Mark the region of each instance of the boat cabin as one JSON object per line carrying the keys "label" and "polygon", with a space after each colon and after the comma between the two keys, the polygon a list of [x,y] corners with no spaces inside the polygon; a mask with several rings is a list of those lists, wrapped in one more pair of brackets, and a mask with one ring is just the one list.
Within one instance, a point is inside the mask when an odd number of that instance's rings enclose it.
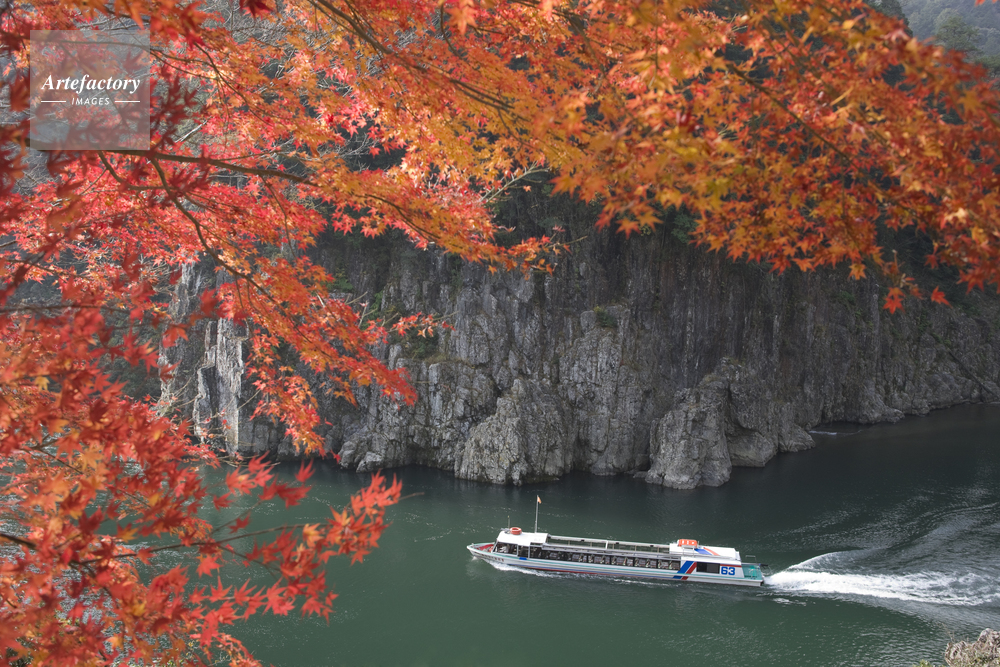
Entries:
{"label": "boat cabin", "polygon": [[517,528],[510,528],[500,532],[493,547],[495,553],[514,555],[523,558],[623,566],[678,571],[684,561],[695,561],[695,571],[718,575],[722,567],[741,564],[739,552],[732,548],[700,546],[696,540],[681,540],[668,544],[651,544],[609,540],[554,536],[547,533],[524,532]]}

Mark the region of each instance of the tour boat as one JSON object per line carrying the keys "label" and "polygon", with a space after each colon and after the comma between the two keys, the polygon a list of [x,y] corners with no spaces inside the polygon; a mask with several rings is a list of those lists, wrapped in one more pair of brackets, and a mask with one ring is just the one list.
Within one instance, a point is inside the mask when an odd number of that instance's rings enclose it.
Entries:
{"label": "tour boat", "polygon": [[517,527],[503,529],[494,542],[470,544],[467,548],[473,556],[493,563],[540,571],[637,578],[668,581],[689,581],[750,586],[760,586],[764,583],[763,564],[742,561],[740,554],[735,548],[701,546],[697,540],[681,539],[669,544],[656,544],[557,536],[542,532],[525,532]]}

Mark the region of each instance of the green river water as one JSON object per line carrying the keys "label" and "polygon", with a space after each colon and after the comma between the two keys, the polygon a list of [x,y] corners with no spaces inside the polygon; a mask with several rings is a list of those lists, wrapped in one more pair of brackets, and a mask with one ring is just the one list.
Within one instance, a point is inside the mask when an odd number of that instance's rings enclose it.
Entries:
{"label": "green river water", "polygon": [[[234,629],[261,660],[277,666],[404,665],[718,665],[755,666],[912,665],[924,658],[941,664],[944,646],[950,639],[974,637],[985,627],[1000,627],[1000,407],[966,406],[886,425],[815,435],[819,445],[811,451],[779,456],[764,469],[737,469],[726,486],[682,491],[661,488],[630,478],[600,478],[578,473],[554,482],[511,488],[459,481],[446,472],[415,468],[395,470],[410,497],[387,512],[392,523],[376,551],[358,566],[334,561],[328,575],[339,595],[331,621],[262,615]],[[770,564],[773,574],[762,589],[682,583],[648,583],[569,575],[543,575],[496,567],[471,558],[464,547],[474,541],[491,541],[506,523],[532,528],[536,495],[542,499],[539,529],[557,534],[661,542],[690,537],[709,545],[730,546]],[[326,519],[329,504],[340,505],[368,478],[329,467],[319,469],[309,501],[295,510],[257,516],[252,526]],[[248,571],[235,564],[225,572],[234,581]],[[268,574],[255,574],[258,583],[268,583]]]}

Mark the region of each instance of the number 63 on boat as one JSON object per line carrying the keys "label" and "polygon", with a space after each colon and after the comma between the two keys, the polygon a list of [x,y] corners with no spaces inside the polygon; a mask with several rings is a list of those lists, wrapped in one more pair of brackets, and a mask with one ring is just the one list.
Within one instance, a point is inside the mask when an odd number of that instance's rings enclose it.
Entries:
{"label": "number 63 on boat", "polygon": [[732,548],[703,546],[697,540],[683,539],[667,544],[656,544],[597,539],[556,536],[543,532],[524,532],[518,527],[502,529],[494,542],[469,544],[467,548],[474,557],[491,562],[519,568],[551,572],[638,578],[651,580],[699,582],[751,586],[761,586],[764,582],[764,564],[742,561],[740,553]]}

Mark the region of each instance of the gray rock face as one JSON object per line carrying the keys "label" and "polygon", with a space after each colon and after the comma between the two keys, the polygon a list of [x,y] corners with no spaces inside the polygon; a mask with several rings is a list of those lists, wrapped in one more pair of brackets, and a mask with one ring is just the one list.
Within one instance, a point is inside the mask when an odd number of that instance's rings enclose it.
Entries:
{"label": "gray rock face", "polygon": [[693,488],[700,485],[718,486],[729,480],[732,467],[732,457],[726,435],[727,426],[726,403],[728,385],[723,379],[708,375],[697,387],[678,391],[674,408],[666,413],[663,418],[653,421],[651,428],[650,445],[651,466],[645,477],[647,481],[677,488]]}
{"label": "gray rock face", "polygon": [[[733,466],[762,466],[778,452],[803,450],[814,444],[806,429],[827,421],[879,422],[966,402],[1000,400],[1000,342],[997,337],[1000,308],[996,297],[973,294],[956,309],[909,301],[906,312],[891,316],[880,308],[884,289],[875,278],[852,282],[841,272],[771,274],[755,265],[735,264],[685,245],[663,231],[628,241],[577,223],[580,238],[552,275],[490,274],[483,268],[388,241],[374,250],[342,242],[324,244],[315,259],[356,286],[353,294],[384,314],[428,312],[442,314],[453,326],[434,341],[397,340],[377,352],[391,368],[405,367],[420,398],[414,406],[398,406],[368,389],[358,388],[358,408],[324,397],[319,398],[328,450],[338,453],[344,466],[361,471],[415,464],[453,470],[457,477],[499,483],[528,483],[582,469],[597,474],[640,473],[649,482],[684,488],[725,483]],[[278,428],[250,420],[252,390],[243,385],[241,335],[231,324],[219,323],[197,341],[163,351],[168,360],[181,363],[174,380],[164,384],[164,402],[208,425],[198,434],[220,439],[231,452],[293,454]],[[180,283],[174,307],[188,309],[201,274],[194,270]]]}
{"label": "gray rock face", "polygon": [[811,447],[813,443],[811,436],[795,422],[791,405],[766,396],[760,397],[753,394],[755,384],[742,377],[741,367],[724,358],[718,372],[707,375],[695,388],[679,390],[674,401],[675,407],[661,419],[653,421],[650,440],[650,457],[652,464],[645,479],[676,488],[693,488],[700,485],[717,486],[728,481],[733,466],[761,467],[779,451],[797,451]]}
{"label": "gray rock face", "polygon": [[[176,365],[175,371],[161,380],[161,393],[158,406],[161,413],[173,413],[190,420],[194,436],[213,442],[228,454],[258,454],[270,450],[286,455],[292,454],[290,443],[280,438],[280,432],[275,425],[265,421],[251,419],[254,404],[249,400],[255,392],[244,371],[246,333],[231,320],[201,321],[187,339],[178,339],[173,347],[160,349],[160,365]],[[223,275],[216,276],[205,266],[185,266],[177,283],[169,309],[172,317],[184,317],[200,307],[199,295],[204,289],[216,287],[227,278]]]}
{"label": "gray rock face", "polygon": [[501,483],[516,483],[557,477],[572,468],[572,448],[568,438],[562,403],[548,388],[533,381],[517,378],[513,383],[510,391],[498,399],[495,413],[472,428],[462,448],[457,452],[454,469],[457,477]]}
{"label": "gray rock face", "polygon": [[988,628],[983,631],[975,642],[969,642],[961,641],[948,644],[945,653],[946,664],[950,667],[1000,667],[1000,632]]}

